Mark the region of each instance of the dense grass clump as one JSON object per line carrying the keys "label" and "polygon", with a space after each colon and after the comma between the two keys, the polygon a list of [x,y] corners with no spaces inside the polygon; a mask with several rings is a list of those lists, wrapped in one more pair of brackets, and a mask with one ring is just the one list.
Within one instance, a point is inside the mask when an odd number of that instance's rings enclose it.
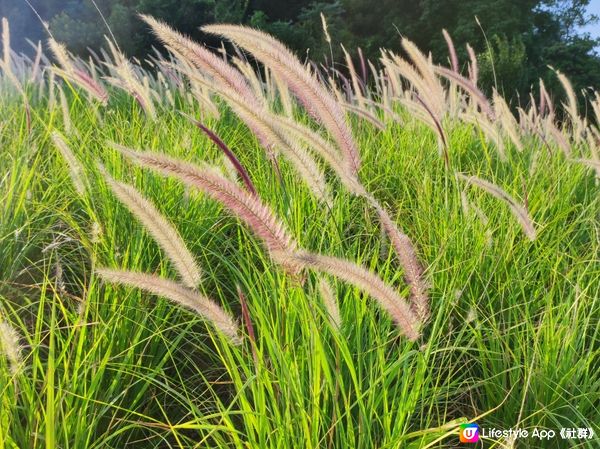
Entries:
{"label": "dense grass clump", "polygon": [[[499,98],[481,98],[476,79],[434,66],[406,41],[411,62],[385,52],[381,77],[373,87],[336,91],[296,64],[279,44],[231,26],[213,30],[231,38],[265,64],[267,76],[223,65],[178,35],[168,35],[179,62],[157,61],[158,72],[147,71],[115,55],[111,72],[94,74],[95,67],[60,54],[58,76],[18,69],[17,59],[4,61],[0,104],[0,447],[93,448],[151,447],[314,448],[437,448],[458,446],[459,425],[475,421],[482,427],[537,429],[600,428],[600,200],[598,178],[598,130],[571,110],[560,123],[547,103],[508,117]],[[563,440],[557,435],[553,440],[484,438],[484,447],[597,447],[598,439]],[[201,118],[201,131],[188,117]]]}

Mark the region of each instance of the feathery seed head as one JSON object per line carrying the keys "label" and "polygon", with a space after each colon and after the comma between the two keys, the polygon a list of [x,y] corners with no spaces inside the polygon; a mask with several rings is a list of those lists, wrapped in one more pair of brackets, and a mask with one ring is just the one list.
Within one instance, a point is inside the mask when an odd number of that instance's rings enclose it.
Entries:
{"label": "feathery seed head", "polygon": [[337,330],[341,329],[341,318],[338,303],[335,296],[334,291],[330,283],[324,278],[319,278],[318,289],[324,304],[333,328]]}
{"label": "feathery seed head", "polygon": [[22,367],[22,348],[20,344],[20,337],[15,328],[8,323],[0,320],[0,353],[4,354],[8,362],[9,368],[12,375],[15,376],[19,373]]}
{"label": "feathery seed head", "polygon": [[527,237],[532,241],[536,239],[536,230],[532,220],[529,216],[528,212],[525,207],[518,204],[516,200],[504,190],[498,186],[490,182],[474,176],[466,176],[460,173],[456,173],[458,177],[468,183],[476,186],[484,190],[499,199],[505,202],[509,207],[511,211],[520,224]]}
{"label": "feathery seed head", "polygon": [[332,275],[352,284],[378,301],[379,305],[389,313],[399,328],[412,342],[419,338],[421,324],[405,300],[392,288],[386,284],[377,275],[354,263],[343,259],[302,251],[278,253],[277,257],[294,261],[306,268]]}
{"label": "feathery seed head", "polygon": [[159,245],[165,252],[177,270],[184,284],[189,288],[197,288],[201,278],[201,272],[193,256],[186,246],[184,241],[174,227],[158,210],[154,205],[132,186],[118,182],[104,172],[105,180],[119,200],[136,216]]}
{"label": "feathery seed head", "polygon": [[357,171],[360,165],[360,159],[357,147],[342,109],[335,98],[293,54],[287,47],[266,33],[247,27],[232,25],[207,25],[201,28],[204,32],[220,35],[225,37],[252,54],[285,82],[311,115],[322,123],[329,131],[352,168]]}
{"label": "feathery seed head", "polygon": [[84,180],[84,171],[82,166],[63,138],[58,132],[54,131],[51,136],[52,141],[67,163],[71,179],[79,195],[84,196],[86,189],[86,184]]}
{"label": "feathery seed head", "polygon": [[173,281],[161,278],[157,276],[135,272],[100,268],[95,271],[104,281],[121,284],[127,286],[137,288],[152,294],[166,298],[180,305],[192,310],[209,321],[227,337],[232,344],[237,345],[241,343],[237,324],[234,319],[215,302],[196,291],[185,287]]}
{"label": "feathery seed head", "polygon": [[[288,232],[285,226],[275,215],[270,208],[257,197],[226,178],[216,170],[191,164],[156,153],[134,151],[113,143],[114,148],[140,165],[156,170],[165,175],[176,177],[185,184],[200,190],[215,200],[219,202],[235,216],[244,222],[263,243],[276,262],[281,262],[272,256],[276,251],[289,252],[295,251],[297,244]],[[297,275],[300,271],[297,264],[284,264],[285,268]]]}

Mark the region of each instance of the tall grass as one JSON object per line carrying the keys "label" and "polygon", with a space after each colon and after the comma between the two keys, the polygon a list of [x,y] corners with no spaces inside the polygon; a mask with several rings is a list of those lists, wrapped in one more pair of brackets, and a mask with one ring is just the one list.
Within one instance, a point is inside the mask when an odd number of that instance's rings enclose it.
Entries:
{"label": "tall grass", "polygon": [[[560,123],[549,95],[519,111],[519,120],[506,116],[505,103],[480,97],[474,60],[468,77],[449,69],[436,68],[409,43],[411,61],[386,53],[369,90],[355,69],[345,93],[295,64],[281,65],[290,55],[274,41],[248,41],[247,30],[212,28],[232,37],[266,63],[267,76],[257,74],[253,84],[177,35],[170,44],[176,56],[154,58],[154,73],[108,52],[108,67],[79,60],[66,53],[52,76],[13,53],[4,54],[0,87],[0,340],[0,446],[63,448],[169,447],[444,448],[458,445],[458,425],[476,420],[481,427],[544,429],[587,427],[598,433],[600,390],[600,241],[597,163],[600,133],[591,120],[576,116],[570,92],[566,122]],[[597,447],[597,440],[511,440],[484,440],[485,447]],[[321,172],[330,197],[323,202],[309,182],[299,182],[294,154]],[[223,144],[248,176],[243,185],[224,173]],[[67,108],[52,103],[58,83],[63,90]],[[302,107],[325,91],[314,111]],[[369,113],[386,126],[384,130],[363,118]],[[440,129],[448,145],[440,158]],[[200,51],[202,64],[184,60]],[[345,116],[346,105],[363,113]],[[201,121],[206,136],[186,115]],[[276,93],[287,89],[301,101]],[[256,111],[242,109],[255,100]],[[15,94],[15,78],[24,91]],[[117,81],[125,74],[136,82]]]}

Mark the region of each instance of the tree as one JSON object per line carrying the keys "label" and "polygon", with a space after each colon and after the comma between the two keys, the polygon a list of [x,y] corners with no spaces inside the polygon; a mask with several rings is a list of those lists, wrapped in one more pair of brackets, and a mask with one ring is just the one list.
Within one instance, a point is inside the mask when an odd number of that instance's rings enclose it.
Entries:
{"label": "tree", "polygon": [[[581,26],[592,23],[598,19],[585,12],[591,0],[378,0],[375,8],[372,0],[97,0],[88,0],[30,0],[42,18],[50,23],[50,28],[57,39],[66,42],[70,50],[84,55],[88,46],[95,48],[104,45],[103,36],[109,32],[97,10],[103,15],[123,51],[131,56],[143,57],[153,45],[160,45],[136,15],[141,12],[159,17],[180,31],[211,46],[220,45],[217,37],[204,35],[199,29],[202,24],[214,22],[246,23],[272,33],[303,57],[308,54],[312,59],[321,62],[333,52],[336,61],[343,61],[339,44],[343,43],[352,54],[360,46],[367,59],[378,60],[380,48],[388,48],[401,53],[401,35],[411,39],[425,52],[431,52],[436,63],[447,63],[448,53],[441,31],[445,27],[453,37],[463,69],[469,59],[465,47],[469,42],[477,53],[481,68],[481,86],[489,92],[494,87],[515,98],[526,93],[540,76],[552,87],[554,76],[548,64],[568,74],[577,90],[590,85],[600,86],[600,57],[595,50],[600,42],[578,32]],[[27,36],[35,40],[47,38],[44,28],[30,9],[23,6],[23,0],[3,0],[0,4],[0,13],[10,19],[14,48],[21,51],[30,48],[23,38]],[[331,46],[325,41],[320,14],[325,16],[333,42]]]}
{"label": "tree", "polygon": [[[478,54],[481,67],[481,80],[484,90],[490,91],[493,86],[516,98],[530,91],[530,86],[542,76],[549,85],[553,85],[553,75],[547,66],[551,65],[567,74],[577,90],[591,85],[600,86],[600,59],[594,50],[600,42],[578,32],[579,27],[596,22],[597,18],[585,12],[591,0],[381,0],[374,9],[370,0],[342,0],[345,16],[346,31],[344,43],[349,42],[361,46],[369,58],[377,58],[380,46],[400,51],[400,35],[404,35],[415,42],[425,52],[431,52],[437,62],[447,62],[447,47],[440,30],[446,28],[452,36],[463,65],[468,60],[464,45],[471,44]],[[495,87],[495,80],[501,80],[501,85]],[[493,71],[500,75],[494,78]]]}
{"label": "tree", "polygon": [[509,98],[519,94],[522,95],[530,90],[531,81],[536,75],[532,70],[529,63],[524,42],[521,36],[516,36],[509,40],[505,35],[495,35],[490,39],[488,47],[480,56],[478,61],[480,77],[480,83],[490,95],[492,86],[505,97]]}

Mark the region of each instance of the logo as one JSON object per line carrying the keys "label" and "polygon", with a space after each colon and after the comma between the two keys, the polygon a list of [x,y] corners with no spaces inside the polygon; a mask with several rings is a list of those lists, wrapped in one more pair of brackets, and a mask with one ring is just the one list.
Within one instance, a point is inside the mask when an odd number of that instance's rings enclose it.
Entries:
{"label": "logo", "polygon": [[479,426],[475,423],[468,424],[461,424],[460,427],[460,435],[459,433],[461,443],[475,443],[479,441]]}

